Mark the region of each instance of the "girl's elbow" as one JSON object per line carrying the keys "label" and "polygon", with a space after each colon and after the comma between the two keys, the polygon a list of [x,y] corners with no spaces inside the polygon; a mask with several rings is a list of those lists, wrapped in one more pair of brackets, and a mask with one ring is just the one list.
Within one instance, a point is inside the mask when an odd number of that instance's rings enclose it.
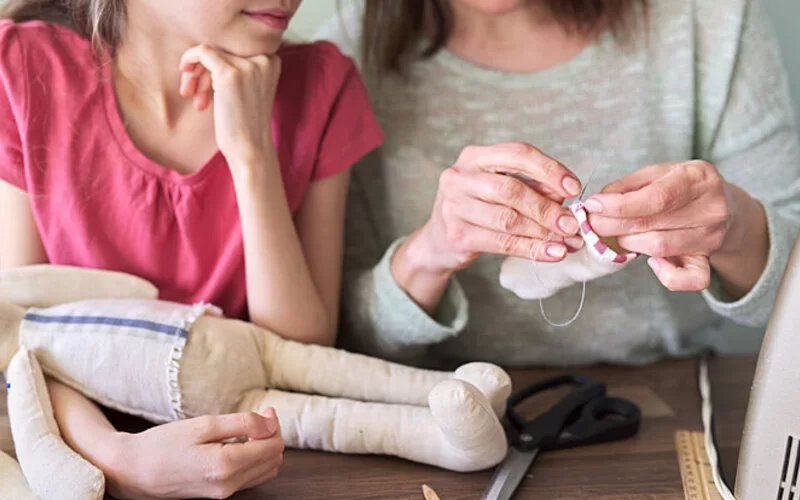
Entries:
{"label": "girl's elbow", "polygon": [[335,315],[334,317],[327,311],[323,309],[316,315],[316,319],[310,333],[310,339],[309,343],[330,347],[334,346],[336,339],[337,328]]}
{"label": "girl's elbow", "polygon": [[315,344],[330,347],[335,344],[337,331],[336,319],[331,317],[327,312],[318,312],[300,315],[293,321],[279,325],[273,318],[263,318],[253,314],[250,321],[255,325],[270,331],[285,339],[306,344]]}

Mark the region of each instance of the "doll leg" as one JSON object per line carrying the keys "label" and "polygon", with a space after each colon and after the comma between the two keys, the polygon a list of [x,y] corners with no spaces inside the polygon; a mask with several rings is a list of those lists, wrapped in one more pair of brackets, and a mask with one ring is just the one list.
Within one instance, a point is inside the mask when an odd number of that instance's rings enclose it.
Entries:
{"label": "doll leg", "polygon": [[351,454],[373,454],[388,455],[456,471],[472,471],[490,468],[502,460],[507,450],[507,441],[502,427],[485,397],[470,384],[457,380],[446,380],[437,385],[429,394],[430,408],[420,406],[371,403],[285,392],[277,390],[255,390],[247,393],[238,411],[262,411],[269,407],[274,407],[280,421],[282,435],[288,447],[312,449]]}
{"label": "doll leg", "polygon": [[495,365],[484,363],[470,363],[459,368],[455,373],[414,368],[383,360],[328,347],[314,346],[283,340],[271,334],[265,346],[264,365],[269,376],[265,386],[285,390],[365,401],[369,401],[427,406],[429,393],[439,382],[455,378],[468,381],[486,395],[493,407],[502,406],[510,393],[511,384],[507,373]]}
{"label": "doll leg", "polygon": [[511,394],[512,386],[510,378],[506,372],[493,364],[474,362],[463,365],[456,370],[454,374],[456,379],[465,381],[474,386],[486,397],[495,413],[498,417],[502,417],[505,412],[507,400]]}

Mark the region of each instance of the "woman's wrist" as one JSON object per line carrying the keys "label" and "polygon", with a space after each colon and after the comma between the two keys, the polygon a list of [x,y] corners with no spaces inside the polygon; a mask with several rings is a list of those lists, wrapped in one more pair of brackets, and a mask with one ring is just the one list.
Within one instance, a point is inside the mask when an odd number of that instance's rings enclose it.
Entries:
{"label": "woman's wrist", "polygon": [[400,288],[413,300],[430,315],[434,315],[454,270],[438,262],[440,258],[430,240],[425,226],[411,235],[399,245],[391,259],[390,266],[393,277]]}
{"label": "woman's wrist", "polygon": [[737,186],[729,185],[731,192],[731,202],[735,205],[731,211],[733,218],[722,245],[718,251],[711,255],[710,264],[720,279],[724,290],[734,300],[744,297],[755,285],[766,267],[770,246],[766,213],[762,204]]}

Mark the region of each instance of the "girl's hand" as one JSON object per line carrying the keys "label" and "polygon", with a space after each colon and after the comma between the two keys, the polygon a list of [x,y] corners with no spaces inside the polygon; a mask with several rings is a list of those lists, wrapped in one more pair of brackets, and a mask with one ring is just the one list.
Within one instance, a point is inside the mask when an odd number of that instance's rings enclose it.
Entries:
{"label": "girl's hand", "polygon": [[736,220],[737,207],[731,189],[714,166],[704,161],[659,164],[646,167],[605,187],[600,194],[590,197],[585,203],[592,227],[600,236],[618,236],[618,243],[625,249],[651,256],[648,262],[662,284],[672,291],[699,291],[708,287],[710,282],[710,257],[723,248],[729,230]]}
{"label": "girl's hand", "polygon": [[221,52],[206,45],[200,45],[188,50],[181,59],[180,68],[182,72],[180,95],[194,98],[195,108],[201,111],[207,108],[213,96],[213,107],[217,145],[230,164],[250,161],[254,158],[260,158],[268,148],[272,148],[271,127],[272,109],[281,69],[280,58],[276,55],[268,56],[264,55],[242,58]]}
{"label": "girl's hand", "polygon": [[[119,434],[118,458],[113,472],[106,472],[110,493],[118,498],[132,499],[183,498],[227,498],[240,490],[254,487],[275,478],[283,459],[284,442],[281,437],[277,417],[271,408],[263,416],[253,413],[206,416],[160,425],[137,434]],[[222,443],[241,436],[249,437],[246,442]]]}
{"label": "girl's hand", "polygon": [[[417,236],[426,243],[428,265],[443,272],[451,272],[465,267],[482,253],[500,254],[528,258],[538,249],[537,260],[554,262],[563,259],[567,252],[567,245],[579,249],[584,240],[577,236],[578,224],[571,212],[562,205],[564,199],[578,195],[581,188],[580,182],[566,167],[528,144],[508,143],[489,146],[471,146],[464,149],[454,165],[441,174],[437,195],[431,217]],[[500,174],[521,174],[532,180],[527,182],[513,176]]]}

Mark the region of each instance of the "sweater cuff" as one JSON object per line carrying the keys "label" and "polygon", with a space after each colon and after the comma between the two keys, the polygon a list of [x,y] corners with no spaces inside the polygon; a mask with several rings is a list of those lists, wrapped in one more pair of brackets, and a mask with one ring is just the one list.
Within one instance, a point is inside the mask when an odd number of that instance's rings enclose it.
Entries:
{"label": "sweater cuff", "polygon": [[403,239],[397,239],[388,249],[374,270],[373,277],[376,296],[379,310],[385,312],[384,321],[381,322],[386,330],[394,333],[395,340],[407,345],[428,345],[441,342],[459,334],[468,322],[468,300],[455,275],[451,277],[433,318],[415,302],[400,288],[391,272],[391,261]]}
{"label": "sweater cuff", "polygon": [[769,319],[780,284],[787,265],[789,256],[794,245],[796,237],[796,227],[788,221],[782,218],[774,207],[764,204],[767,221],[769,244],[767,264],[756,284],[745,296],[732,302],[722,288],[720,278],[712,271],[710,287],[702,292],[703,297],[711,309],[716,313],[743,325],[755,327],[765,327]]}

